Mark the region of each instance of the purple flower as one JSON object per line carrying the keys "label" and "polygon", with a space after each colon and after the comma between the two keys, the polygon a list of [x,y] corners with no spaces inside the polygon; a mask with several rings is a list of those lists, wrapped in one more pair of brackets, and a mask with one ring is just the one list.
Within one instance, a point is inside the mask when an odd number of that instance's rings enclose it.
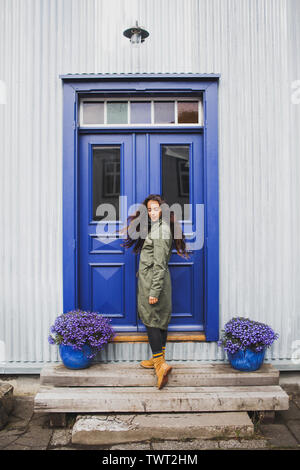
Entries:
{"label": "purple flower", "polygon": [[65,345],[71,346],[75,349],[80,350],[85,345],[91,346],[92,352],[89,357],[92,358],[115,336],[115,332],[112,327],[110,319],[96,312],[77,310],[70,311],[57,317],[54,324],[50,328],[51,335],[47,338],[50,344]]}
{"label": "purple flower", "polygon": [[273,331],[271,327],[265,324],[242,317],[235,317],[225,324],[225,328],[222,331],[222,337],[218,342],[218,346],[223,346],[225,350],[233,354],[240,350],[250,349],[256,352],[262,351],[265,348],[270,347],[275,340],[278,339],[279,335]]}

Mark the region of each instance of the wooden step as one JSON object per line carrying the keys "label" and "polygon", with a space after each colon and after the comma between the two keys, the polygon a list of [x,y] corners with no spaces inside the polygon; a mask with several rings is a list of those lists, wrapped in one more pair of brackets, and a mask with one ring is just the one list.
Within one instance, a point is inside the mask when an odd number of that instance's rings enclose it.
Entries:
{"label": "wooden step", "polygon": [[108,413],[125,412],[141,413],[158,412],[205,412],[267,410],[286,410],[289,406],[289,398],[279,385],[259,386],[196,387],[186,386],[172,387],[167,385],[160,390],[154,387],[57,387],[41,386],[34,400],[34,412],[64,413],[83,412],[91,413],[98,412]]}
{"label": "wooden step", "polygon": [[[62,364],[45,366],[42,370],[40,376],[40,383],[43,385],[50,385],[58,387],[124,387],[128,386],[139,387],[155,386],[157,381],[154,369],[144,369],[137,363],[97,363],[86,369],[78,370],[72,370],[68,369]],[[169,362],[173,368],[169,376],[168,387],[186,386],[190,387],[254,385],[279,385],[279,371],[270,364],[263,364],[259,370],[252,372],[243,372],[235,370],[228,364],[203,364],[187,362],[182,364]]]}

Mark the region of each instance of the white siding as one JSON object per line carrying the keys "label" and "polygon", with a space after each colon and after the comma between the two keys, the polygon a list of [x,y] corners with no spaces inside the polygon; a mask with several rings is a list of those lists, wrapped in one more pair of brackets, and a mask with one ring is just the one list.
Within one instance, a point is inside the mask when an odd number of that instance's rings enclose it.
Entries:
{"label": "white siding", "polygon": [[[291,213],[290,242],[290,248],[293,260],[291,270],[290,284],[289,289],[292,300],[291,316],[290,327],[294,333],[290,335],[291,341],[295,339],[300,341],[300,293],[299,289],[300,271],[300,240],[299,236],[300,228],[300,190],[299,186],[300,176],[300,51],[300,4],[299,0],[291,0],[288,2],[289,60],[289,86],[291,87],[291,83],[297,87],[297,105],[292,98],[289,101],[290,122],[289,123],[290,159],[290,174],[291,200],[290,209]],[[289,88],[293,95],[296,90]]]}
{"label": "white siding", "polygon": [[[5,82],[7,90],[6,104],[0,104],[1,205],[0,216],[1,277],[0,288],[0,339],[4,344],[10,370],[30,370],[43,362],[58,360],[56,348],[48,345],[47,338],[50,325],[62,310],[62,85],[59,75],[70,73],[220,73],[219,185],[220,189],[220,326],[234,315],[243,315],[269,323],[280,333],[280,338],[266,356],[280,367],[291,367],[292,341],[300,338],[299,202],[300,198],[299,173],[299,121],[300,105],[291,105],[291,82],[300,79],[299,53],[300,47],[300,2],[296,0],[28,0],[0,0],[0,79]],[[181,360],[223,360],[224,356],[215,344],[182,344],[168,344],[168,357]],[[106,358],[110,360],[139,360],[149,353],[148,345],[109,345]],[[151,33],[139,49],[133,49],[122,33],[137,20]]]}

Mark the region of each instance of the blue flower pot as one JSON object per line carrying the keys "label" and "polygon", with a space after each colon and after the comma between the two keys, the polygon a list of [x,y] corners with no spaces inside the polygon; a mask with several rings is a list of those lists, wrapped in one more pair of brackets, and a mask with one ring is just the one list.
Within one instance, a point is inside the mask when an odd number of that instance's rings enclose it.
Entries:
{"label": "blue flower pot", "polygon": [[264,360],[266,349],[259,352],[255,352],[249,349],[241,350],[233,354],[227,351],[228,358],[231,365],[234,368],[241,371],[253,371],[258,370],[261,366]]}
{"label": "blue flower pot", "polygon": [[83,369],[88,367],[91,365],[92,359],[87,357],[87,354],[90,354],[92,350],[89,346],[85,345],[83,347],[81,350],[76,350],[71,346],[63,345],[59,345],[59,350],[60,356],[65,367],[72,369]]}

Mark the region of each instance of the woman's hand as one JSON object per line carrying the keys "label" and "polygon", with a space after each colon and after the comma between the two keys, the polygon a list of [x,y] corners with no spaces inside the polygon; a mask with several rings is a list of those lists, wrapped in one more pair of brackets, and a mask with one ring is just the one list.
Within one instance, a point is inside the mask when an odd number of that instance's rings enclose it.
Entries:
{"label": "woman's hand", "polygon": [[158,300],[158,298],[149,296],[149,304],[155,304]]}

